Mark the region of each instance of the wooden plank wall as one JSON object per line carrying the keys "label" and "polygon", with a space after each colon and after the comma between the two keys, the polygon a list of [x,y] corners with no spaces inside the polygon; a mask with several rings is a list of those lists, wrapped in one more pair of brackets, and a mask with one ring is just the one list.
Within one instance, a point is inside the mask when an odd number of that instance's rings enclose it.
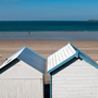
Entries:
{"label": "wooden plank wall", "polygon": [[43,85],[42,87],[43,83],[42,85],[42,80],[38,79],[37,80],[35,79],[0,79],[0,98],[43,98]]}
{"label": "wooden plank wall", "polygon": [[52,98],[98,98],[98,69],[97,69],[91,65],[82,60],[83,61],[79,60],[75,62],[67,67],[56,74],[52,76]]}
{"label": "wooden plank wall", "polygon": [[43,92],[44,94],[43,83],[43,74],[38,71],[30,66],[21,61],[13,65],[12,63],[11,67],[4,71],[5,72],[0,73],[0,98],[42,98],[44,97]]}

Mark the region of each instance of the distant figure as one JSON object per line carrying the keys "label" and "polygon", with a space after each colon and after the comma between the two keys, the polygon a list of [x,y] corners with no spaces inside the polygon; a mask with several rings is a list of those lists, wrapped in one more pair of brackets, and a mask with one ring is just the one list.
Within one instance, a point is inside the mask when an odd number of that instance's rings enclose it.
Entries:
{"label": "distant figure", "polygon": [[30,36],[30,31],[29,34]]}

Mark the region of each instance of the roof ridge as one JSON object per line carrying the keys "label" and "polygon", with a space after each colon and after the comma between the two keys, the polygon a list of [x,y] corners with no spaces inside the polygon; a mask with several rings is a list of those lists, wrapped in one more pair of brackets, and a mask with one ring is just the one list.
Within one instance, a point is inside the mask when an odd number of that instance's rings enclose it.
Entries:
{"label": "roof ridge", "polygon": [[[70,43],[70,41],[68,42],[68,44],[63,47],[66,47],[67,45],[69,45],[69,48],[73,55],[68,55],[69,57],[67,59],[63,60],[63,62],[59,62],[59,64],[56,65],[56,66],[53,66],[52,67],[48,69],[47,73],[50,73],[63,65],[62,64],[67,63],[68,61],[71,60],[71,59],[76,58],[76,59],[80,59],[83,60],[88,63],[91,64],[93,66],[98,69],[98,65],[93,61],[93,59],[89,56],[80,50]],[[51,55],[49,57],[51,58],[54,53]],[[62,47],[62,48],[57,51],[55,53],[62,49],[61,49],[64,48]],[[47,65],[50,66],[50,65]],[[59,55],[60,56],[60,55]],[[51,57],[50,57],[51,56]],[[51,61],[50,62],[51,62]]]}
{"label": "roof ridge", "polygon": [[[85,60],[87,62],[92,65],[94,64],[96,68],[98,68],[98,66],[96,63],[90,56],[83,52],[71,44],[73,47],[78,52],[78,55],[81,59]],[[87,56],[88,57],[88,61],[85,56]],[[89,59],[91,59],[89,60]],[[82,55],[82,56],[81,55]],[[91,60],[91,61],[90,61]]]}
{"label": "roof ridge", "polygon": [[[26,46],[19,50],[20,50],[14,53],[14,54],[7,58],[7,59],[9,59],[15,55],[17,55],[16,57],[18,57],[20,55],[20,53],[22,53]],[[18,54],[18,55],[17,54]]]}
{"label": "roof ridge", "polygon": [[[46,66],[45,68],[46,64],[46,59],[35,52],[26,46],[24,47],[15,53],[6,60],[0,67],[0,69],[1,69],[6,66],[10,63],[17,59],[20,61],[22,61],[31,66],[42,73],[45,74]],[[36,60],[39,59],[39,61]],[[41,66],[38,65],[42,64],[41,65]]]}
{"label": "roof ridge", "polygon": [[[18,51],[6,59],[6,60],[0,67],[1,70],[6,64],[11,62],[17,58],[18,58],[18,56],[22,53],[25,48],[24,46],[23,48]],[[14,57],[14,58],[13,59],[13,57]]]}

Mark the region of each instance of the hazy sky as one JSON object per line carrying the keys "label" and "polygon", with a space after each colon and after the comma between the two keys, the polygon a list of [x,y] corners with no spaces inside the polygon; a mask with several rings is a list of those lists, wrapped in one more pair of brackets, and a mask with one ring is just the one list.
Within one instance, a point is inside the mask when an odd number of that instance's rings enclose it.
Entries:
{"label": "hazy sky", "polygon": [[94,19],[98,19],[98,0],[0,0],[0,20],[83,20]]}

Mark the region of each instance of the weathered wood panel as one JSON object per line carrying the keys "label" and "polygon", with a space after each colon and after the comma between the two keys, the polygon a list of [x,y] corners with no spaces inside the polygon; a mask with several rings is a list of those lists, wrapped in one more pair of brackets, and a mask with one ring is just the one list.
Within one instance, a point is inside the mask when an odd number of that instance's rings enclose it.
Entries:
{"label": "weathered wood panel", "polygon": [[98,69],[97,69],[91,65],[82,60],[83,61],[79,60],[75,62],[69,66],[62,70],[56,74],[52,76],[52,98],[98,98]]}
{"label": "weathered wood panel", "polygon": [[41,79],[0,79],[0,98],[43,98],[43,80]]}

